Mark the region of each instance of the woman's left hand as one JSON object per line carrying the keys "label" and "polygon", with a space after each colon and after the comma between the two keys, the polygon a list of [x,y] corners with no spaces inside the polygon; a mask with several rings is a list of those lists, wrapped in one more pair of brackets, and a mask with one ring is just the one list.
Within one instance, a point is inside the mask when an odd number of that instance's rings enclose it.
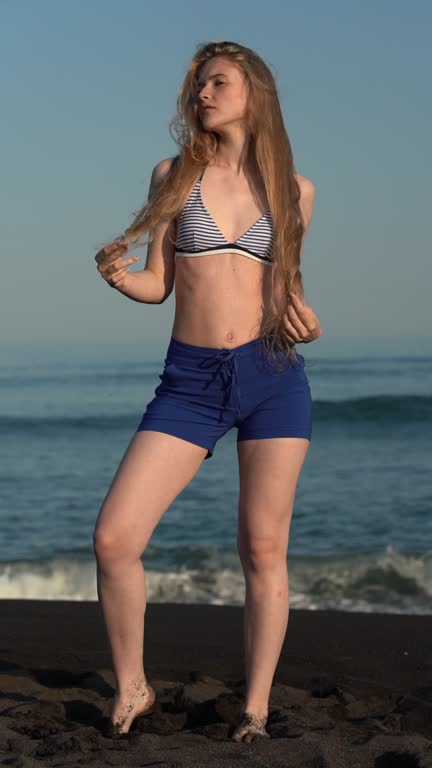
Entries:
{"label": "woman's left hand", "polygon": [[308,343],[320,337],[321,335],[321,327],[317,316],[310,306],[302,303],[299,297],[294,293],[290,291],[289,298],[291,302],[288,306],[287,310],[283,318],[287,333],[286,335],[289,341],[296,343]]}

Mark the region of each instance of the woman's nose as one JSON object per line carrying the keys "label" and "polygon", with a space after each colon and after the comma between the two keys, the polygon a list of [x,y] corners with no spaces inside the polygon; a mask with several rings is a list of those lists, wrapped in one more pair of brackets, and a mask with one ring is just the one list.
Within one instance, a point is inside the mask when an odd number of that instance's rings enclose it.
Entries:
{"label": "woman's nose", "polygon": [[198,88],[197,95],[201,98],[199,99],[203,99],[203,97],[208,95],[208,90],[209,90],[208,86],[200,86],[202,87]]}

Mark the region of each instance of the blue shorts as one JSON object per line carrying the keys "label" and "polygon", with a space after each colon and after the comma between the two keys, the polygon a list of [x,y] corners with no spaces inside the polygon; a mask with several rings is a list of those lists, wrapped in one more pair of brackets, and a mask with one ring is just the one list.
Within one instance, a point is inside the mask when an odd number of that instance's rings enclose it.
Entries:
{"label": "blue shorts", "polygon": [[277,370],[265,356],[260,337],[231,349],[202,347],[181,342],[171,336],[160,383],[154,391],[156,395],[147,405],[137,430],[153,430],[173,435],[207,449],[206,460],[212,456],[217,440],[234,426],[238,429],[237,442],[245,440],[280,437],[302,437],[311,440],[312,424],[312,401],[309,383],[304,368],[304,357],[297,352],[298,362],[287,361],[282,371]]}

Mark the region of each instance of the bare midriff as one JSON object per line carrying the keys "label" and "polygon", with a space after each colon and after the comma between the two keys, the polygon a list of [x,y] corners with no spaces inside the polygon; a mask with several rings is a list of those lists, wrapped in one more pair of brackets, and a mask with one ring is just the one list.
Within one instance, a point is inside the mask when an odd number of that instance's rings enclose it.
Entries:
{"label": "bare midriff", "polygon": [[172,332],[172,336],[179,341],[195,345],[217,348],[237,347],[258,337],[271,285],[271,266],[235,253],[226,252],[222,254],[215,254],[190,257],[175,257],[175,315]]}

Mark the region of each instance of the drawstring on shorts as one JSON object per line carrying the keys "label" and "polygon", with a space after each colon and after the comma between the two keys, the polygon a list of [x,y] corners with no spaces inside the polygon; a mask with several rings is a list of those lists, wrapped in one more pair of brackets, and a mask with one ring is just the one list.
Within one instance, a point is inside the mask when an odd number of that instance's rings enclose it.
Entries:
{"label": "drawstring on shorts", "polygon": [[[206,358],[200,366],[205,368],[210,366],[205,364],[208,360],[212,365],[215,359],[221,361],[215,372],[213,378],[213,380],[220,371],[224,387],[224,396],[223,407],[232,407],[239,412],[240,410],[240,389],[238,371],[238,361],[237,350],[221,349],[214,354]],[[223,415],[221,411],[218,421],[222,421]],[[235,407],[233,404],[235,399],[237,401]]]}

